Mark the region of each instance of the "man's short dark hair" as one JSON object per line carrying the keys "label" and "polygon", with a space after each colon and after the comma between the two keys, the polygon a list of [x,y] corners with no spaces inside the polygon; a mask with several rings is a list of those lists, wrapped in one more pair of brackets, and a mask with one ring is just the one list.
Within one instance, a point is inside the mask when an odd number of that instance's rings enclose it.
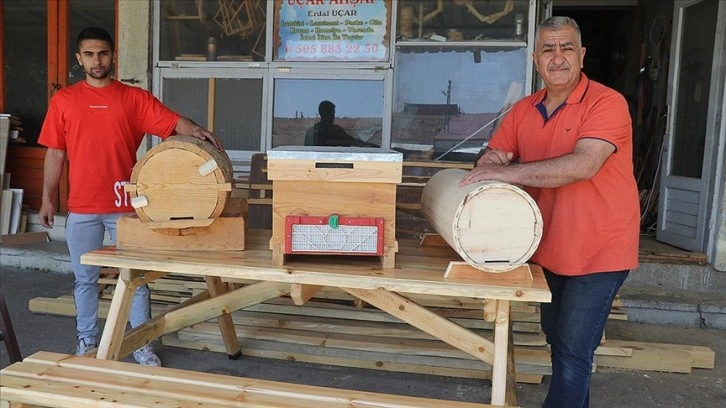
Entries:
{"label": "man's short dark hair", "polygon": [[80,32],[77,38],[77,46],[80,51],[81,41],[88,40],[98,40],[107,42],[110,47],[111,51],[113,52],[115,48],[112,36],[108,33],[105,29],[97,27],[88,27]]}
{"label": "man's short dark hair", "polygon": [[321,117],[330,117],[334,116],[335,110],[335,106],[331,101],[325,100],[319,103],[318,112]]}

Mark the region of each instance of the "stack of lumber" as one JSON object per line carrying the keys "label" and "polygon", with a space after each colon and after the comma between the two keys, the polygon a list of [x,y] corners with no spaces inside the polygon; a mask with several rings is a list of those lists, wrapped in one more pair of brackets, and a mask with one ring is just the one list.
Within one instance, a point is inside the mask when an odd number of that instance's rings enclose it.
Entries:
{"label": "stack of lumber", "polygon": [[[325,288],[303,306],[296,306],[289,297],[283,297],[235,312],[232,316],[244,355],[361,368],[458,377],[488,379],[490,374],[490,366],[408,325],[385,313],[361,303],[339,289]],[[596,353],[596,369],[602,367],[688,373],[694,368],[713,368],[715,355],[708,347],[619,341],[605,338]],[[540,383],[543,376],[551,373],[549,352],[539,324],[539,306],[535,303],[512,302],[513,333],[517,374],[517,382]],[[484,304],[476,299],[413,295],[411,299],[487,338],[492,338],[492,325],[482,319]],[[151,283],[152,314],[157,315],[167,308],[180,303],[206,289],[204,280],[172,274]],[[225,352],[217,321],[211,320],[163,337],[162,344],[192,349]],[[56,298],[35,298],[30,301],[31,312],[71,316],[75,314],[72,295]],[[111,269],[101,281],[105,288],[100,295],[100,317],[106,317],[115,280]],[[610,319],[627,319],[620,302],[616,300]],[[248,282],[228,282],[236,287]]]}

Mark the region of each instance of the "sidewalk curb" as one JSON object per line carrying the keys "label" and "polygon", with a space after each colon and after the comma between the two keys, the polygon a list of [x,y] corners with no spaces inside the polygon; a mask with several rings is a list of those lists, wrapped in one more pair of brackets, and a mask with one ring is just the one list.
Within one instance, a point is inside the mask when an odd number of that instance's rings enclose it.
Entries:
{"label": "sidewalk curb", "polygon": [[0,246],[0,266],[3,266],[42,270],[59,273],[69,274],[73,273],[66,243],[62,241],[51,241],[47,242],[34,244],[27,244],[20,246]]}

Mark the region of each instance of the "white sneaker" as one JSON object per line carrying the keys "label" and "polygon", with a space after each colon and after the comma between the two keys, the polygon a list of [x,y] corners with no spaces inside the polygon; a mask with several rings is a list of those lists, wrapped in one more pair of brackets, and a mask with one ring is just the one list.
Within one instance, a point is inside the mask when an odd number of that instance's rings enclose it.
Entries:
{"label": "white sneaker", "polygon": [[83,356],[92,352],[97,348],[96,339],[93,337],[85,337],[79,339],[79,343],[77,346],[75,354],[77,356]]}
{"label": "white sneaker", "polygon": [[151,344],[147,344],[133,352],[133,356],[137,363],[141,365],[159,367],[161,366],[161,362],[159,358],[155,353]]}

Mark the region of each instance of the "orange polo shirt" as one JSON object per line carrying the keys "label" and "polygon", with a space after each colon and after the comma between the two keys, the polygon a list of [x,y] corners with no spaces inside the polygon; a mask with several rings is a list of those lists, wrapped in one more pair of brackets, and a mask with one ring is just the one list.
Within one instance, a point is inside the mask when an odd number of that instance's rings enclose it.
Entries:
{"label": "orange polo shirt", "polygon": [[634,176],[631,120],[626,101],[619,93],[582,75],[579,83],[566,102],[547,119],[546,112],[541,104],[546,94],[545,88],[517,102],[504,119],[488,144],[490,148],[512,152],[523,163],[539,161],[572,153],[577,142],[584,138],[597,138],[612,144],[616,149],[593,178],[556,188],[524,188],[538,204],[543,220],[543,237],[531,260],[556,274],[570,276],[637,268],[638,261],[640,213],[638,190]]}

